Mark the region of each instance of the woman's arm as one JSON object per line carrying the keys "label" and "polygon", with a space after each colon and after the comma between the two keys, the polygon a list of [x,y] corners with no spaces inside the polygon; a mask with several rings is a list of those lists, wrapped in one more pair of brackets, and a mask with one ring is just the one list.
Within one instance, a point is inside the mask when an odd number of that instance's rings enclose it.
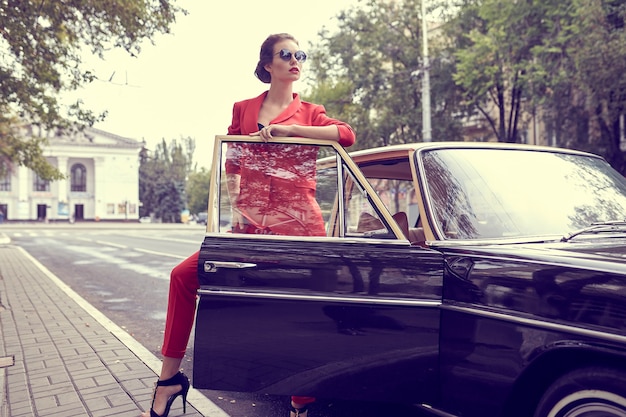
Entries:
{"label": "woman's arm", "polygon": [[272,124],[257,132],[250,134],[254,136],[260,136],[265,139],[268,139],[272,137],[283,137],[294,136],[310,138],[324,139],[338,141],[340,140],[340,136],[338,127],[334,125],[322,126],[309,126]]}
{"label": "woman's arm", "polygon": [[258,131],[250,134],[253,136],[260,136],[265,142],[276,136],[296,136],[332,140],[336,141],[344,147],[348,147],[354,144],[356,136],[351,126],[344,122],[327,116],[324,106],[305,102],[302,102],[300,110],[292,117],[279,124],[271,124]]}
{"label": "woman's arm", "polygon": [[259,136],[266,142],[274,137],[285,136],[295,136],[311,138],[324,139],[337,141],[341,146],[348,147],[354,144],[355,140],[355,135],[351,127],[343,122],[339,124],[318,125],[312,126],[271,124],[256,132],[249,134],[252,136]]}

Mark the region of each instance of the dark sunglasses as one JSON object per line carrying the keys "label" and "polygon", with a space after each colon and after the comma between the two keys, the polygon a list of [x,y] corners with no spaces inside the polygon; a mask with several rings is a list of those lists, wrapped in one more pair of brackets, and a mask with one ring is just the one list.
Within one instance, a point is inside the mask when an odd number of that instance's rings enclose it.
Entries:
{"label": "dark sunglasses", "polygon": [[[292,57],[292,53],[290,50],[286,49],[282,49],[277,53],[273,55],[279,55],[282,60],[286,62],[290,61]],[[306,53],[300,50],[293,53],[293,55],[298,62],[302,63],[306,61],[307,57]]]}

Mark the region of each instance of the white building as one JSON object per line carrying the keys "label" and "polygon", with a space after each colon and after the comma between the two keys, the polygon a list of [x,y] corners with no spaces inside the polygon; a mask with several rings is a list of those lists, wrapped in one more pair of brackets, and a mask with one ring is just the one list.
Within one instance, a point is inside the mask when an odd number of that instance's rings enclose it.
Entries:
{"label": "white building", "polygon": [[44,149],[44,154],[49,162],[64,174],[66,179],[51,182],[42,180],[32,171],[24,167],[18,167],[4,177],[0,177],[0,219],[11,221],[121,221],[138,219],[139,195],[139,152],[143,143],[92,128],[87,128],[83,131],[68,135],[48,134],[48,144]]}

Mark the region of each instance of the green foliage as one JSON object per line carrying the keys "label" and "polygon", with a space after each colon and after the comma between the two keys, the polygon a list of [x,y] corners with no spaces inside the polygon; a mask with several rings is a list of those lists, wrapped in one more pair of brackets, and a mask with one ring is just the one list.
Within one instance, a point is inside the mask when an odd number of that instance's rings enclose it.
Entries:
{"label": "green foliage", "polygon": [[525,109],[523,105],[528,95],[528,70],[533,61],[532,48],[540,44],[546,33],[547,22],[544,16],[557,0],[511,2],[499,0],[485,0],[481,2],[474,2],[460,8],[460,13],[450,22],[448,35],[452,40],[453,53],[458,61],[454,78],[467,103],[478,111],[488,122],[497,140],[504,142],[519,142],[520,118]]}
{"label": "green foliage", "polygon": [[140,153],[139,180],[139,198],[142,204],[140,211],[140,216],[153,216],[165,223],[179,223],[182,210],[187,208],[185,186],[191,168],[193,149],[195,149],[195,142],[192,138],[181,139],[182,144],[173,139],[169,144],[163,139],[153,152],[143,148]]}
{"label": "green foliage", "polygon": [[[339,29],[333,35],[324,30],[319,34],[321,41],[312,51],[311,68],[315,84],[307,99],[325,105],[330,115],[348,122],[357,130],[357,149],[391,144],[421,141],[422,129],[422,86],[421,21],[419,0],[408,0],[393,2],[384,2],[368,0],[351,9],[341,12],[338,17]],[[456,116],[460,103],[451,75],[452,61],[443,55],[439,55],[430,63],[433,70],[431,96],[435,101],[432,117],[433,137],[443,137],[452,140],[459,138],[460,124]]]}
{"label": "green foliage", "polygon": [[490,123],[495,138],[500,141],[516,142],[520,140],[520,131],[525,127],[521,116],[525,114],[529,123],[531,115],[543,122],[547,143],[587,150],[604,155],[616,169],[625,172],[624,156],[619,146],[621,138],[620,121],[626,107],[626,33],[624,26],[626,3],[620,0],[531,0],[523,1],[489,0],[463,0],[456,3],[458,13],[449,16],[446,34],[452,41],[451,50],[458,61],[454,77],[466,101]]}
{"label": "green foliage", "polygon": [[596,130],[597,150],[605,156],[613,166],[622,172],[626,172],[623,153],[620,149],[620,143],[623,132],[620,126],[620,119],[626,112],[626,34],[624,23],[626,16],[626,5],[623,1],[577,0],[573,22],[569,29],[570,33],[579,33],[567,43],[567,51],[573,63],[573,82],[577,84],[577,89],[585,98],[586,115],[592,130]]}
{"label": "green foliage", "polygon": [[31,138],[23,139],[20,134],[20,130],[17,125],[7,122],[3,123],[1,115],[0,118],[0,179],[8,173],[14,170],[16,166],[22,165],[32,167],[33,170],[38,173],[39,177],[45,180],[52,180],[61,179],[63,176],[60,172],[49,164],[44,156],[42,147],[45,143],[45,139],[41,138]]}
{"label": "green foliage", "polygon": [[210,170],[203,167],[198,171],[191,172],[187,178],[186,191],[188,199],[188,208],[192,214],[207,211],[208,207],[208,195],[211,177],[210,174]]}
{"label": "green foliage", "polygon": [[[75,2],[19,0],[3,2],[0,8],[0,49],[2,53],[0,61],[0,136],[0,160],[5,168],[13,164],[26,166],[42,177],[53,179],[61,177],[59,172],[53,172],[34,143],[42,144],[40,139],[19,137],[12,128],[15,123],[28,123],[53,128],[66,128],[77,125],[90,125],[106,116],[94,114],[77,102],[65,108],[58,101],[59,93],[77,88],[94,80],[94,76],[89,69],[82,68],[81,55],[85,46],[92,53],[101,57],[107,49],[122,48],[134,56],[141,52],[141,43],[159,33],[167,33],[177,14],[184,11],[174,5],[175,0],[90,0]],[[12,139],[5,136],[6,132],[12,132]],[[11,146],[10,152],[5,149],[5,145]]]}

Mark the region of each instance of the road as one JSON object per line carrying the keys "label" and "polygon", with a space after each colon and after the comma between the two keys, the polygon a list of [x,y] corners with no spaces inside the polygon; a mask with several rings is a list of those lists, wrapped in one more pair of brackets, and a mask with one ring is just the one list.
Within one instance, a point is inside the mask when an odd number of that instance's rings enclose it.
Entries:
{"label": "road", "polygon": [[[204,225],[181,225],[126,223],[104,224],[95,223],[57,224],[29,223],[21,224],[0,224],[0,233],[6,234],[15,245],[21,246],[92,305],[159,357],[163,334],[169,282],[169,273],[174,266],[198,249],[204,236]],[[201,390],[201,392],[232,416],[242,417],[287,416],[288,398],[228,392]],[[357,416],[419,416],[413,410],[397,409],[391,410],[389,405],[347,403],[320,399],[315,405],[315,414],[310,417]],[[193,331],[188,352],[182,364],[183,371],[192,379],[193,371]]]}

